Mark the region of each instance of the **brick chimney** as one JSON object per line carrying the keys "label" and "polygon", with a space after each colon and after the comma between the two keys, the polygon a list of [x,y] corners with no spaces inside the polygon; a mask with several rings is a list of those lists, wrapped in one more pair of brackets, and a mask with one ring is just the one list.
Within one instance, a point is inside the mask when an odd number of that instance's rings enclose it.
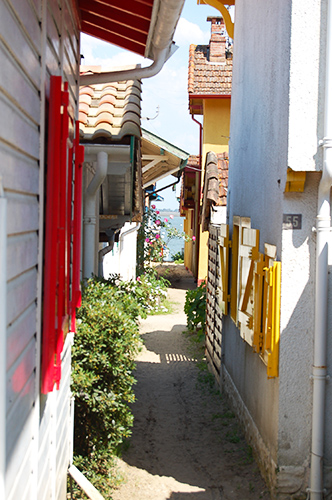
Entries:
{"label": "brick chimney", "polygon": [[223,18],[215,16],[216,17],[208,17],[207,21],[211,22],[211,32],[209,58],[209,62],[216,62],[220,63],[225,62],[226,58],[226,43],[225,32],[226,34]]}

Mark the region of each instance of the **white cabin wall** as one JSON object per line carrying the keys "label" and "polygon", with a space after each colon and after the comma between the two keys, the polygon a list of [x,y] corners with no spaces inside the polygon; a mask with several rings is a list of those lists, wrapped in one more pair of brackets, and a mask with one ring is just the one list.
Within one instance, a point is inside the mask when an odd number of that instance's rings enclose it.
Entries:
{"label": "white cabin wall", "polygon": [[7,462],[6,485],[7,500],[64,499],[66,471],[70,457],[72,433],[70,414],[70,347],[72,339],[68,336],[64,347],[62,368],[63,374],[60,390],[40,398],[41,293],[43,254],[44,153],[46,105],[49,94],[49,80],[51,74],[61,75],[69,81],[70,101],[75,110],[77,104],[79,49],[78,19],[72,8],[71,1],[61,0],[62,10],[56,0],[4,0],[0,6],[0,58],[1,62],[0,83],[0,113],[5,119],[0,134],[0,172],[8,205],[7,236],[7,333],[6,458]]}
{"label": "white cabin wall", "polygon": [[103,261],[103,275],[106,279],[112,274],[120,274],[122,280],[127,281],[136,279],[137,242],[137,233],[139,226],[139,224],[126,222],[120,232],[119,241],[114,243],[114,249],[105,255]]}
{"label": "white cabin wall", "polygon": [[[59,390],[54,389],[53,393],[42,397],[40,409],[40,421],[38,467],[40,472],[38,476],[38,499],[50,498],[58,500],[66,498],[66,486],[67,470],[72,453],[73,425],[71,418],[71,407],[70,376],[72,335],[68,334],[63,348],[61,365],[62,369],[60,386]],[[46,92],[46,100],[49,96],[49,75],[53,74],[60,75],[64,81],[68,81],[70,104],[75,111],[76,116],[78,89],[79,59],[79,34],[77,22],[77,14],[71,10],[71,1],[61,0],[61,10],[58,3],[53,1],[47,1],[46,22],[47,41],[45,50]]]}
{"label": "white cabin wall", "polygon": [[40,110],[40,98],[39,94],[41,77],[40,68],[41,41],[39,19],[33,5],[28,2],[4,1],[0,7],[0,31],[1,35],[0,110],[1,116],[6,118],[1,129],[0,142],[0,171],[8,204],[7,225],[7,335],[6,454],[7,469],[6,476],[6,495],[8,499],[33,498],[35,485],[33,473],[37,470],[33,459],[36,455],[35,427],[36,419],[36,367],[37,337],[36,318],[39,212],[39,156],[40,137],[39,132]]}
{"label": "white cabin wall", "polygon": [[[120,236],[120,275],[127,281],[136,279],[136,272],[137,250],[137,233],[139,225],[135,223],[126,223],[124,227]],[[133,232],[125,232],[129,230],[133,228]]]}

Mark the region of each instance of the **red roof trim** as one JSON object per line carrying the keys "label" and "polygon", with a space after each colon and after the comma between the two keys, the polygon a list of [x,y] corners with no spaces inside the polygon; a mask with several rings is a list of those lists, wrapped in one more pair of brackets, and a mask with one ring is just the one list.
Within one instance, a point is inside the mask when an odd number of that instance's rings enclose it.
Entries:
{"label": "red roof trim", "polygon": [[150,27],[154,0],[78,0],[81,18],[81,31],[89,35],[94,36],[103,40],[144,56]]}
{"label": "red roof trim", "polygon": [[[95,12],[97,7],[102,9],[109,7],[113,9],[117,9],[124,14],[134,14],[135,16],[144,18],[150,21],[152,12],[153,2],[154,0],[94,0],[90,0],[88,10],[91,12]],[[81,0],[79,0],[79,7],[81,8]]]}
{"label": "red roof trim", "polygon": [[102,19],[98,16],[90,13],[85,13],[82,20],[83,22],[93,26],[100,27],[104,30],[113,34],[114,35],[120,36],[125,39],[134,41],[134,42],[145,46],[146,41],[148,32],[139,32],[134,28],[130,28],[126,25],[119,26],[118,22],[114,22],[106,18]]}
{"label": "red roof trim", "polygon": [[231,98],[231,94],[195,94],[189,93],[189,99],[206,99],[227,98]]}
{"label": "red roof trim", "polygon": [[82,31],[88,34],[101,39],[108,42],[139,54],[144,56],[145,48],[145,44],[139,44],[134,41],[126,39],[119,34],[112,33],[106,30],[101,27],[95,26],[85,22],[82,22]]}
{"label": "red roof trim", "polygon": [[[96,2],[92,3],[88,0],[80,0],[80,6],[82,14],[82,21],[89,21],[89,16],[96,16],[97,25],[105,27],[105,23],[110,22],[120,25],[117,29],[121,31],[122,27],[126,27],[128,30],[130,25],[132,30],[143,33],[147,35],[149,31],[150,21],[150,16],[142,16],[139,23],[137,23],[137,19],[138,15],[133,14],[132,12],[124,14],[122,11],[112,6],[103,5]],[[93,3],[93,10],[91,7]],[[100,20],[97,16],[101,18]]]}

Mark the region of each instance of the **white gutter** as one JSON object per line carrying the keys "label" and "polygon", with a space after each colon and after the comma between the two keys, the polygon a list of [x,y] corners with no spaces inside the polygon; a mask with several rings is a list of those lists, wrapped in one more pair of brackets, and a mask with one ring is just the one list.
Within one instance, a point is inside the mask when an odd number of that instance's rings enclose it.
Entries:
{"label": "white gutter", "polygon": [[[175,48],[172,43],[174,32],[182,10],[185,0],[161,0],[159,3],[159,9],[157,15],[153,15],[156,20],[152,37],[148,36],[152,41],[147,49],[149,57],[153,58],[153,62],[150,66],[143,68],[138,68],[127,70],[93,74],[91,73],[80,76],[80,86],[102,83],[108,83],[122,81],[148,78],[156,75],[162,68],[167,60],[172,54]],[[157,0],[153,3],[157,5]]]}
{"label": "white gutter", "polygon": [[0,179],[0,399],[0,458],[0,498],[5,500],[6,497],[5,490],[6,456],[6,371],[6,345],[7,341],[6,336],[6,266],[7,230],[7,200],[4,196],[1,176]]}
{"label": "white gutter", "polygon": [[94,73],[80,74],[80,86],[86,86],[96,84],[124,81],[142,79],[152,77],[159,73],[168,58],[169,48],[159,51],[153,63],[149,66],[143,68],[139,67],[131,69],[110,72]]}
{"label": "white gutter", "polygon": [[97,167],[96,172],[87,189],[84,199],[84,213],[83,222],[84,226],[83,245],[84,250],[83,271],[83,279],[89,279],[96,271],[96,228],[99,211],[99,207],[97,207],[97,199],[98,189],[107,175],[108,163],[108,156],[106,152],[102,151],[98,151],[97,156]]}
{"label": "white gutter", "polygon": [[316,286],[314,352],[313,373],[312,372],[313,384],[312,440],[311,459],[310,500],[322,500],[324,492],[323,475],[323,462],[325,427],[325,399],[327,372],[327,321],[328,299],[328,254],[331,229],[331,209],[330,194],[332,183],[332,94],[331,90],[332,80],[332,11],[331,0],[328,0],[326,60],[325,93],[324,138],[320,143],[324,150],[323,172],[318,191],[318,212],[316,220],[317,239],[316,244]]}

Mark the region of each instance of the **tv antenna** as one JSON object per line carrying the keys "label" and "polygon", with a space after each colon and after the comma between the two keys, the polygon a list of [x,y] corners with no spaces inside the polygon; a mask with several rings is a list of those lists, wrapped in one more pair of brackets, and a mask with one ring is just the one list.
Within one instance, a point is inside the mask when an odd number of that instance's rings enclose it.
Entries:
{"label": "tv antenna", "polygon": [[156,113],[155,116],[151,117],[143,117],[140,119],[144,120],[148,120],[147,121],[156,119],[158,117],[159,113],[159,104],[156,109]]}

